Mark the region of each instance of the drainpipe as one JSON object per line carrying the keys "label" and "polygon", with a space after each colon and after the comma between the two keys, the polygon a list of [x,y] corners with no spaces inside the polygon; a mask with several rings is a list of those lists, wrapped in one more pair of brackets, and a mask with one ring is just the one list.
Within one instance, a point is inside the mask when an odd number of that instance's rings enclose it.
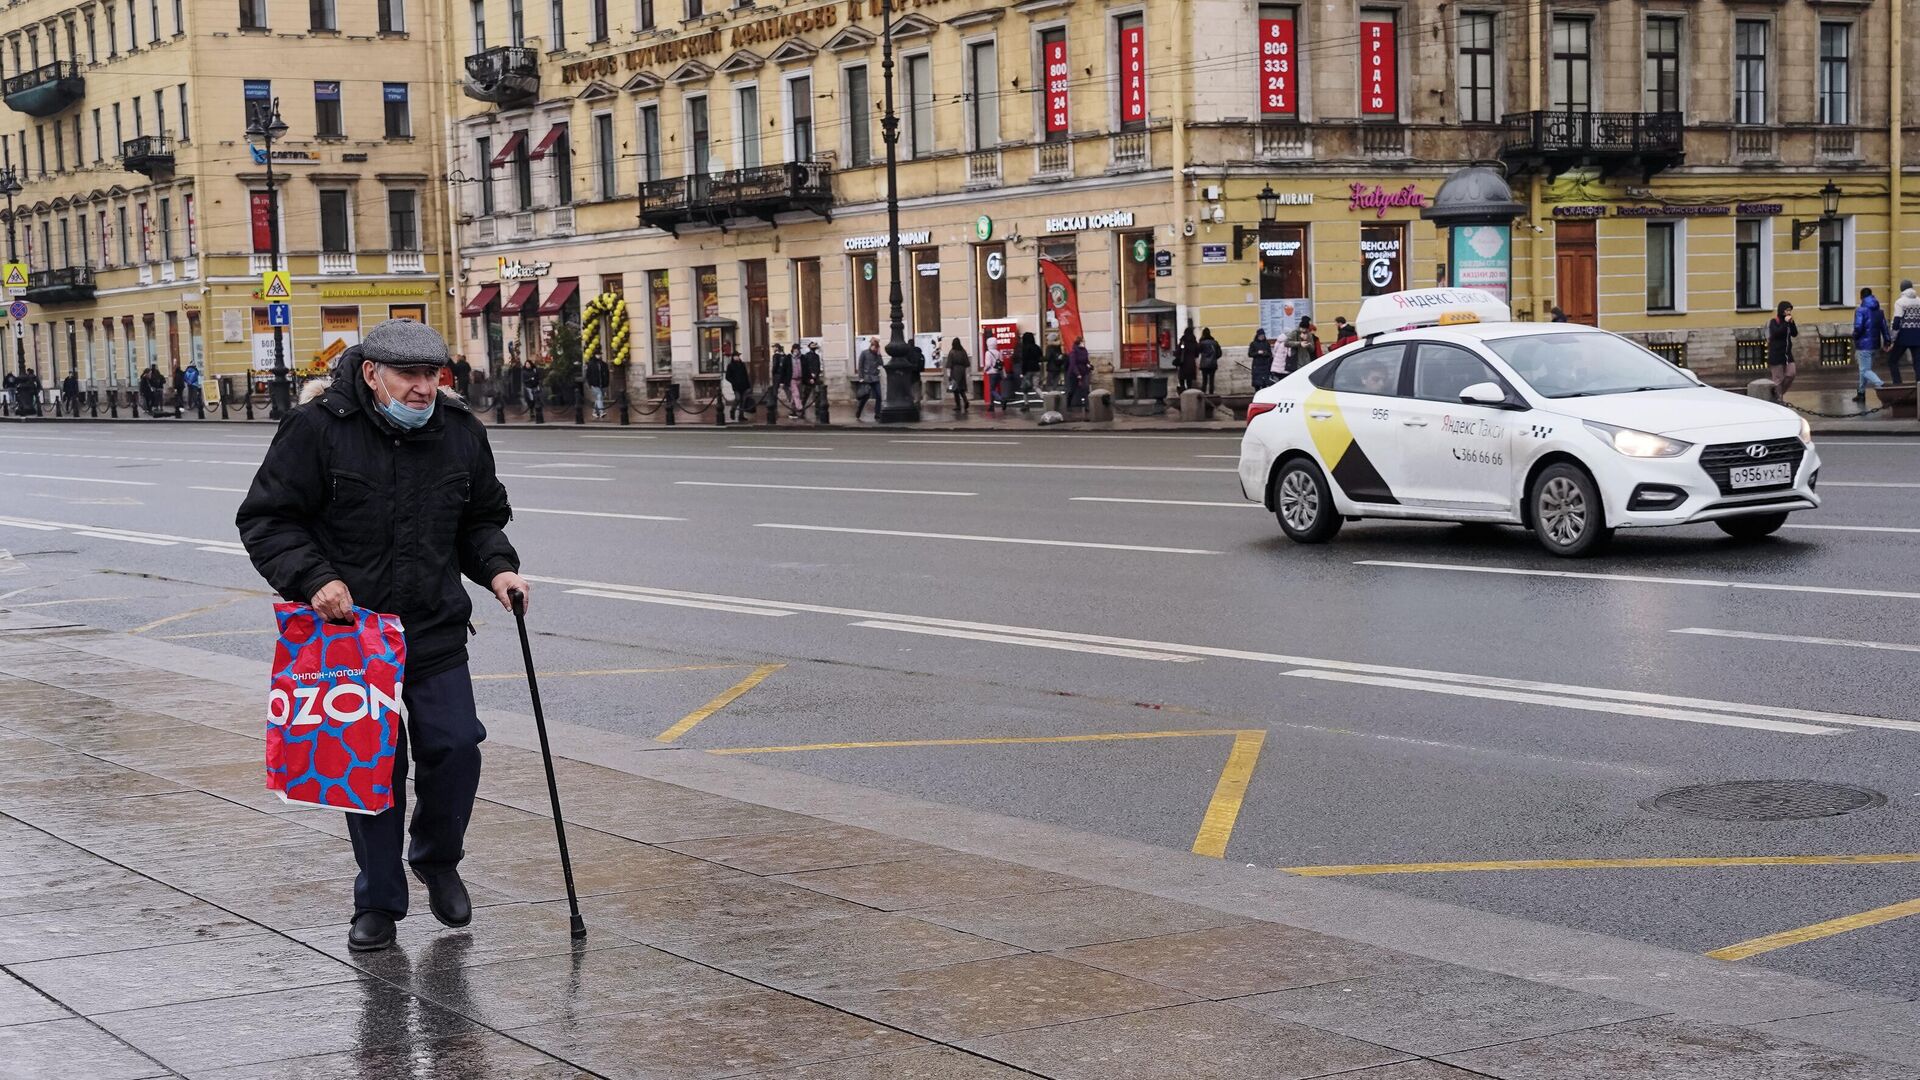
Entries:
{"label": "drainpipe", "polygon": [[453,47],[453,0],[443,0],[435,24],[442,72],[449,73],[445,92],[438,99],[438,125],[443,133],[444,158],[441,178],[431,186],[434,193],[428,201],[436,207],[447,236],[442,258],[437,260],[436,289],[446,303],[446,337],[464,357],[466,342],[460,338],[460,293],[449,284],[461,263],[460,240],[452,185],[447,179],[455,169],[460,145],[456,125],[456,106],[462,85],[461,68]]}
{"label": "drainpipe", "polygon": [[[1188,168],[1189,154],[1186,125],[1191,92],[1191,29],[1189,23],[1189,4],[1170,5],[1174,30],[1174,86],[1172,117],[1172,168],[1174,245],[1181,255],[1176,261],[1177,303],[1183,312],[1189,305],[1191,278],[1188,256],[1191,246],[1183,235],[1188,212]],[[1118,371],[1120,350],[1117,341],[1113,367]],[[1175,326],[1174,332],[1177,336],[1181,327]]]}
{"label": "drainpipe", "polygon": [[[1544,0],[1532,0],[1528,6],[1528,111],[1535,114],[1543,108],[1542,89],[1543,60],[1541,54],[1541,44],[1544,34],[1543,14]],[[1543,294],[1546,286],[1543,270],[1547,237],[1543,233],[1532,232],[1529,237],[1530,298],[1535,319],[1545,309]],[[1537,230],[1543,213],[1543,176],[1537,170],[1528,176],[1529,224]]]}
{"label": "drainpipe", "polygon": [[[1903,101],[1905,92],[1904,73],[1904,0],[1890,0],[1890,31],[1885,36],[1889,43],[1891,78],[1889,124],[1889,223],[1891,239],[1890,251],[1899,252],[1904,244],[1904,190]],[[1889,288],[1903,276],[1898,266],[1891,264]]]}

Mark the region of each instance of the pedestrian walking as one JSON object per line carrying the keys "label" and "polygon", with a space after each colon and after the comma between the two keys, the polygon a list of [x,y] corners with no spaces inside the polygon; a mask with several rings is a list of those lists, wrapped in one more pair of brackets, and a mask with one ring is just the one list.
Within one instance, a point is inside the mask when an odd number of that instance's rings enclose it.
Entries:
{"label": "pedestrian walking", "polygon": [[0,376],[0,393],[2,391],[17,416],[22,414],[21,404],[18,392],[18,386],[19,380],[13,371],[9,370]]}
{"label": "pedestrian walking", "polygon": [[970,411],[968,377],[971,361],[960,338],[955,336],[945,358],[948,385],[955,402],[955,416],[964,416]]}
{"label": "pedestrian walking", "polygon": [[174,410],[177,414],[184,406],[186,385],[184,373],[180,365],[176,361],[171,364],[171,370],[169,378],[172,394]]}
{"label": "pedestrian walking", "polygon": [[1068,357],[1067,370],[1067,407],[1086,407],[1089,395],[1091,370],[1090,357],[1083,338],[1076,338],[1073,348]]}
{"label": "pedestrian walking", "polygon": [[600,355],[594,355],[586,364],[585,379],[592,402],[594,419],[604,419],[606,391],[610,384],[610,366]]}
{"label": "pedestrian walking", "polygon": [[1550,307],[1550,322],[1557,323],[1565,323],[1570,321],[1568,317],[1557,304]]}
{"label": "pedestrian walking", "polygon": [[[823,372],[823,360],[818,351],[816,343],[808,341],[805,352],[799,354],[798,365],[801,390],[801,410],[803,414],[810,404],[815,410],[817,418],[821,398],[827,392]],[[879,405],[876,397],[875,409],[877,413]]]}
{"label": "pedestrian walking", "polygon": [[150,363],[142,377],[142,392],[150,418],[156,416],[160,408],[166,381],[165,376],[161,373],[156,364]]}
{"label": "pedestrian walking", "polygon": [[1176,366],[1179,391],[1183,391],[1195,385],[1200,347],[1191,321],[1183,333],[1176,350]]}
{"label": "pedestrian walking", "polygon": [[452,365],[455,392],[464,398],[471,399],[473,369],[471,364],[462,356],[457,358]]}
{"label": "pedestrian walking", "polygon": [[504,385],[497,390],[504,396],[505,404],[518,405],[524,401],[524,384],[525,372],[518,355],[511,355],[504,371],[503,379]]}
{"label": "pedestrian walking", "polygon": [[70,370],[61,385],[61,400],[64,412],[71,417],[77,417],[79,410],[80,384],[76,373]]}
{"label": "pedestrian walking", "polygon": [[1274,356],[1273,344],[1263,328],[1258,328],[1246,349],[1251,368],[1253,388],[1256,392],[1274,382],[1272,371]]}
{"label": "pedestrian walking", "polygon": [[[474,404],[476,408],[483,409],[491,408],[494,394],[492,381],[485,369],[473,369],[470,374],[469,385],[471,393],[462,395]],[[456,392],[458,392],[458,382],[456,382]]]}
{"label": "pedestrian walking", "polygon": [[197,363],[189,363],[183,372],[186,391],[186,407],[199,413],[204,407],[202,371]]}
{"label": "pedestrian walking", "polygon": [[1302,317],[1285,339],[1286,356],[1284,374],[1290,374],[1313,361],[1320,355],[1320,344],[1317,334],[1317,329],[1311,319]]}
{"label": "pedestrian walking", "polygon": [[1044,365],[1045,370],[1043,387],[1046,391],[1060,390],[1064,383],[1067,361],[1066,353],[1059,342],[1049,344],[1046,348]]}
{"label": "pedestrian walking", "polygon": [[[408,656],[402,698],[406,719],[393,760],[393,808],[377,815],[347,814],[347,827],[358,867],[348,945],[356,953],[388,948],[408,910],[407,869],[426,885],[430,910],[441,924],[458,928],[472,920],[471,900],[457,870],[480,776],[483,728],[477,716],[465,645],[472,611],[461,575],[492,592],[507,611],[531,592],[504,529],[511,512],[484,429],[462,399],[436,391],[438,370],[449,362],[445,342],[431,327],[407,319],[382,322],[337,359],[317,401],[288,410],[236,516],[236,526],[255,567],[281,597],[309,603],[328,622],[352,622],[356,606],[402,618]],[[410,757],[416,803],[410,826],[405,815]]]}
{"label": "pedestrian walking", "polygon": [[1004,406],[1004,369],[1006,358],[995,337],[988,336],[981,366],[983,381],[983,394],[989,414],[998,406]]}
{"label": "pedestrian walking", "polygon": [[1222,349],[1211,333],[1210,328],[1204,328],[1199,341],[1199,349],[1198,364],[1200,376],[1200,388],[1204,394],[1211,395],[1215,394],[1215,381],[1222,353]]}
{"label": "pedestrian walking", "polygon": [[1018,382],[1017,387],[1021,396],[1023,412],[1031,408],[1030,396],[1038,385],[1044,366],[1044,353],[1032,332],[1026,332],[1022,337],[1019,347]]}
{"label": "pedestrian walking", "polygon": [[1902,279],[1901,292],[1893,307],[1893,343],[1889,355],[1890,380],[1896,384],[1902,383],[1901,360],[1904,354],[1909,360],[1916,377],[1916,382],[1920,382],[1920,296],[1910,279]]}
{"label": "pedestrian walking", "polygon": [[1885,318],[1878,301],[1871,289],[1863,287],[1860,291],[1861,299],[1855,313],[1853,328],[1853,336],[1859,373],[1859,380],[1854,401],[1864,403],[1867,387],[1880,388],[1884,383],[1873,369],[1874,360],[1879,352],[1889,347],[1890,338]]}
{"label": "pedestrian walking", "polygon": [[726,382],[732,389],[734,397],[731,406],[732,420],[744,423],[748,409],[752,391],[750,370],[744,360],[737,352],[729,361],[725,369],[724,376]]}
{"label": "pedestrian walking", "polygon": [[23,382],[22,390],[23,406],[22,415],[37,416],[42,415],[41,399],[44,388],[39,369],[35,367],[30,369],[22,376]]}
{"label": "pedestrian walking", "polygon": [[1793,315],[1793,304],[1782,300],[1777,306],[1775,316],[1768,321],[1767,338],[1769,376],[1774,385],[1776,398],[1782,400],[1794,381],[1797,374],[1794,352],[1794,340],[1799,336],[1799,329]]}
{"label": "pedestrian walking", "polygon": [[1333,343],[1330,347],[1336,349],[1358,339],[1357,328],[1342,315],[1336,315],[1335,320],[1335,337]]}
{"label": "pedestrian walking", "polygon": [[770,366],[769,409],[780,408],[784,395],[784,403],[791,417],[797,419],[799,414],[799,407],[793,391],[794,373],[794,354],[792,349],[783,349],[776,344]]}
{"label": "pedestrian walking", "polygon": [[859,353],[856,363],[856,391],[857,403],[855,417],[856,421],[860,420],[869,401],[873,402],[877,421],[880,408],[880,380],[883,363],[878,336],[869,338],[866,348]]}

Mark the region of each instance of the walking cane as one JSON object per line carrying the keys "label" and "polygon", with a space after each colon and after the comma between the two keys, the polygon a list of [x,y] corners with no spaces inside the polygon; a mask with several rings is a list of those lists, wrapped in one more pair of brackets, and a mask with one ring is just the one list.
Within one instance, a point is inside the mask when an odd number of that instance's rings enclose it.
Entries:
{"label": "walking cane", "polygon": [[545,770],[570,911],[571,939],[585,939],[586,929],[579,908],[571,867],[553,764],[537,683],[525,619],[525,596],[516,589],[509,594],[517,624],[543,762]]}

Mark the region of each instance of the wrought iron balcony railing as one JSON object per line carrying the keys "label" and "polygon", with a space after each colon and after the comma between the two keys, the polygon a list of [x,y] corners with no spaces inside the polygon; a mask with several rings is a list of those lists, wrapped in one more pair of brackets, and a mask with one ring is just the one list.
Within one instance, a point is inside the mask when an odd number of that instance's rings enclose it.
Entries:
{"label": "wrought iron balcony railing", "polygon": [[477,100],[500,104],[513,103],[535,96],[539,89],[539,63],[537,50],[524,47],[497,46],[466,57],[464,63],[466,75],[464,87],[466,95]]}

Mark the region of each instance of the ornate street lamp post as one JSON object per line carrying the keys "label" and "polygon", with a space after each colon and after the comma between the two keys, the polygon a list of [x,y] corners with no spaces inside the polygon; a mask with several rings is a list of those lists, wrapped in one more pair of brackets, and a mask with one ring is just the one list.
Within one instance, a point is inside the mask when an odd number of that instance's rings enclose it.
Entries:
{"label": "ornate street lamp post", "polygon": [[[257,108],[252,111],[246,133],[249,137],[263,140],[267,183],[271,270],[280,271],[280,240],[276,186],[273,168],[273,147],[275,140],[284,137],[289,129],[280,117],[277,98],[273,98],[266,108]],[[284,415],[291,406],[291,391],[285,357],[283,327],[273,326],[274,360],[270,390],[270,418],[277,419]]]}
{"label": "ornate street lamp post", "polygon": [[[4,194],[6,201],[6,211],[8,227],[8,260],[13,263],[18,261],[14,208],[14,196],[22,191],[22,186],[13,167],[7,167],[4,171],[0,171],[0,194]],[[24,338],[15,337],[17,374],[25,375],[24,351]]]}
{"label": "ornate street lamp post", "polygon": [[881,15],[883,22],[883,81],[884,91],[882,129],[886,150],[887,245],[889,254],[889,302],[890,338],[885,348],[887,380],[886,402],[876,416],[881,423],[915,422],[920,419],[920,409],[915,393],[919,373],[905,336],[899,243],[900,223],[897,173],[899,120],[895,110],[892,0],[882,0]]}

